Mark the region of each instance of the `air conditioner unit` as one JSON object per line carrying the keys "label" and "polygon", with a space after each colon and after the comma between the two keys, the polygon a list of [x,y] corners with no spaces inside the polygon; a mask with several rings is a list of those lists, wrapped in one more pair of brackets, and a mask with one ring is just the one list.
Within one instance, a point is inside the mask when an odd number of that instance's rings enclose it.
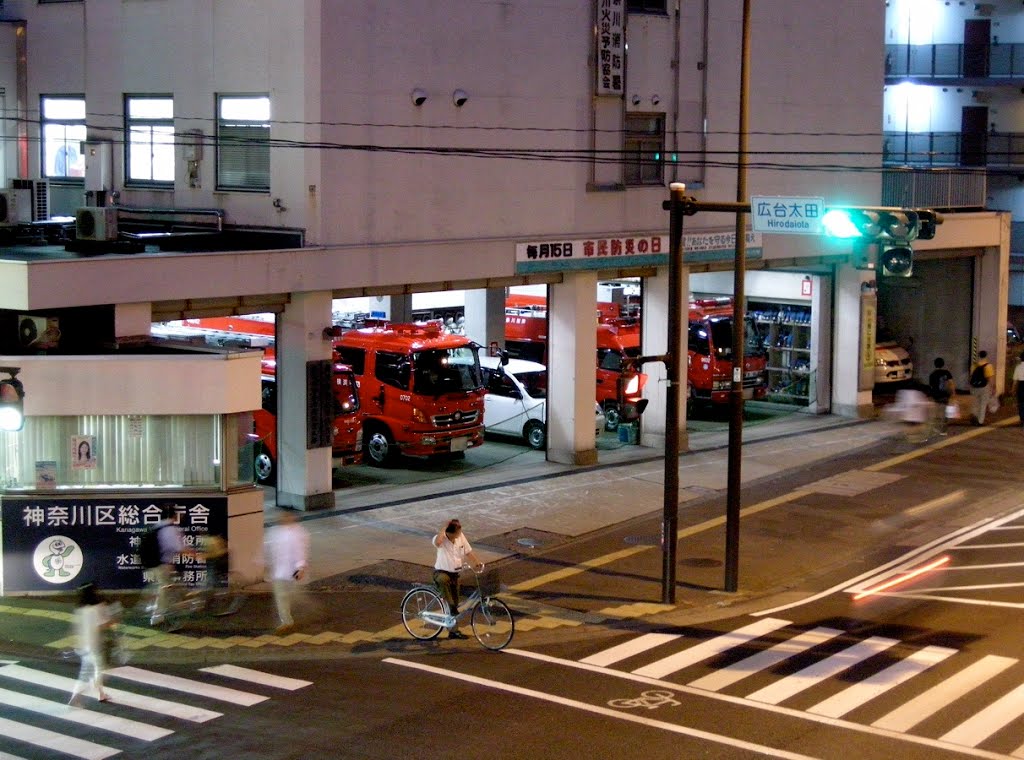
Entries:
{"label": "air conditioner unit", "polygon": [[48,180],[40,179],[13,179],[11,185],[14,190],[24,191],[30,194],[31,212],[31,221],[44,221],[50,219],[50,189]]}
{"label": "air conditioner unit", "polygon": [[76,236],[78,240],[95,241],[112,241],[117,239],[118,233],[117,221],[118,223],[117,211],[116,207],[81,207],[76,212]]}
{"label": "air conditioner unit", "polygon": [[55,348],[58,344],[60,336],[59,321],[57,317],[44,317],[29,315],[18,315],[18,343],[22,348],[43,349]]}
{"label": "air conditioner unit", "polygon": [[7,224],[12,225],[28,223],[33,221],[32,212],[32,199],[31,190],[17,189],[10,189],[0,192],[0,224]]}

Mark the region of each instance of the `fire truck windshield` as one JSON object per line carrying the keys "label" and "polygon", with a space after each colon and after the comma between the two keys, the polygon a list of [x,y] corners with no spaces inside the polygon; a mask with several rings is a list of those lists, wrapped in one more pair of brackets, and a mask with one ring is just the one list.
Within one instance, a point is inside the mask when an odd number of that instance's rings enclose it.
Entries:
{"label": "fire truck windshield", "polygon": [[[716,354],[720,356],[731,356],[733,335],[732,326],[732,317],[724,316],[722,317],[712,317],[707,320],[711,334],[711,341],[715,348]],[[752,318],[745,319],[744,351],[745,355],[761,354],[764,350],[764,343]]]}
{"label": "fire truck windshield", "polygon": [[436,396],[444,394],[477,390],[483,386],[477,353],[469,346],[450,349],[437,349],[413,353],[414,372],[413,391],[420,394]]}

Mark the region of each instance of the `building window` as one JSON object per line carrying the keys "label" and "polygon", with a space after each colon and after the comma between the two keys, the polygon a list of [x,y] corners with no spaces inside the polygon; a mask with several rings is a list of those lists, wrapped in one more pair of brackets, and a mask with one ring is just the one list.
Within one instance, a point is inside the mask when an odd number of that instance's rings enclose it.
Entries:
{"label": "building window", "polygon": [[663,114],[626,114],[624,152],[624,181],[626,185],[640,185],[663,184],[663,155],[665,139]]}
{"label": "building window", "polygon": [[632,13],[653,13],[666,14],[666,0],[627,0],[627,12]]}
{"label": "building window", "polygon": [[268,96],[248,95],[219,95],[217,102],[217,189],[238,190],[270,191],[270,100]]}
{"label": "building window", "polygon": [[84,157],[81,150],[81,145],[86,139],[86,109],[84,97],[78,96],[42,96],[40,109],[41,123],[41,176],[58,180],[84,177]]}
{"label": "building window", "polygon": [[173,186],[175,170],[173,106],[173,99],[165,96],[125,96],[125,180],[126,184],[140,184],[162,186]]}

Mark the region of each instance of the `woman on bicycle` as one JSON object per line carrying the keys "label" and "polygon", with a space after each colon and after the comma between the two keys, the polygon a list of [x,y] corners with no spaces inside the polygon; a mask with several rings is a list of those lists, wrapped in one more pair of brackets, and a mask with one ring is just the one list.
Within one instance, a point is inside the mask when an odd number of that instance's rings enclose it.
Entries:
{"label": "woman on bicycle", "polygon": [[[433,543],[437,550],[433,576],[434,582],[449,605],[452,616],[458,614],[459,592],[459,573],[464,564],[470,562],[479,570],[483,568],[483,564],[475,554],[469,542],[463,533],[460,521],[453,518],[433,537]],[[468,637],[453,627],[448,634],[448,638],[457,639],[464,639]]]}

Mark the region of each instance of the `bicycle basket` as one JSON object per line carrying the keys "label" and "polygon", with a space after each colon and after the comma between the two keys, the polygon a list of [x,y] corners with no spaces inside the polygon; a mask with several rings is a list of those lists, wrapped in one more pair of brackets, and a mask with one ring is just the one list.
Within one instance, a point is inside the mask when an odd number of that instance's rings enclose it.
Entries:
{"label": "bicycle basket", "polygon": [[484,597],[491,596],[499,593],[501,589],[499,572],[495,569],[489,569],[481,573],[478,578],[481,594]]}

